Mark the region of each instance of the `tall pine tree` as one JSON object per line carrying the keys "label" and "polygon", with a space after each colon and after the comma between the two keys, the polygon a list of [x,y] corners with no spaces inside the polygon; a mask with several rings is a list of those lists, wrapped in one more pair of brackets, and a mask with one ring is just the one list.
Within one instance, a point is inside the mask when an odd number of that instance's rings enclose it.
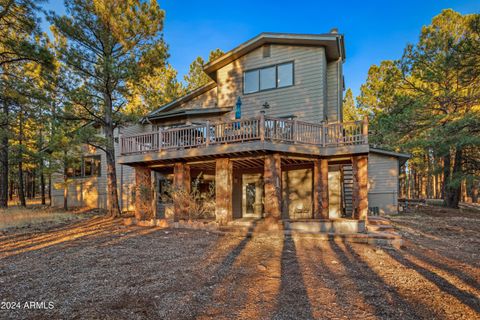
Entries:
{"label": "tall pine tree", "polygon": [[129,98],[128,84],[137,82],[142,73],[154,66],[164,66],[166,57],[166,48],[162,36],[164,12],[155,1],[125,0],[67,0],[65,4],[68,15],[59,16],[52,13],[49,18],[58,33],[66,39],[66,45],[59,57],[66,69],[64,74],[69,79],[64,90],[71,106],[70,111],[72,118],[87,123],[95,123],[104,128],[104,139],[87,142],[106,152],[107,166],[107,215],[114,217],[120,215],[115,164],[114,129],[123,122],[122,112]]}

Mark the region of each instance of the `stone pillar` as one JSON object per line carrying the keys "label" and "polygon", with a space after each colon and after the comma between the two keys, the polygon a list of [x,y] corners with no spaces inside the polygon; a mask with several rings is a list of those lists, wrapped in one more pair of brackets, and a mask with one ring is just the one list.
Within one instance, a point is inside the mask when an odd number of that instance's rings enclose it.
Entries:
{"label": "stone pillar", "polygon": [[280,219],[282,215],[282,181],[281,162],[281,158],[279,154],[269,154],[265,156],[264,167],[264,188],[265,198],[264,211],[266,217],[272,217],[276,219]]}
{"label": "stone pillar", "polygon": [[153,194],[151,176],[151,169],[147,167],[135,167],[135,180],[136,184],[135,191],[135,216],[137,220],[149,220],[154,218],[153,214],[154,214],[152,206],[153,200]]}
{"label": "stone pillar", "polygon": [[314,173],[313,171],[314,178],[314,194],[313,192],[314,200],[314,218],[319,219],[329,219],[329,203],[328,176],[328,159],[314,159]]}
{"label": "stone pillar", "polygon": [[182,162],[178,162],[174,164],[174,177],[173,181],[174,195],[173,199],[174,203],[174,221],[179,221],[180,217],[184,218],[188,216],[188,203],[186,203],[181,195],[185,193],[190,193],[191,189],[190,173],[190,167]]}
{"label": "stone pillar", "polygon": [[353,196],[354,218],[361,220],[366,220],[368,213],[368,155],[360,155],[358,156],[353,156],[352,160],[353,168],[353,173],[354,177],[353,182]]}
{"label": "stone pillar", "polygon": [[216,199],[216,205],[215,210],[216,220],[219,224],[224,225],[233,219],[233,198],[232,200],[233,192],[233,163],[227,158],[216,159],[215,183]]}

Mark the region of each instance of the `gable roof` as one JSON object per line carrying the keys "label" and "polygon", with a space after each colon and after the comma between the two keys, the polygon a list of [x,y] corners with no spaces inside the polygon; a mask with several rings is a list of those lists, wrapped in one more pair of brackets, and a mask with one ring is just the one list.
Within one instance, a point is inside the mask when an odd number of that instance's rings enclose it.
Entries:
{"label": "gable roof", "polygon": [[193,99],[198,96],[216,87],[216,78],[215,71],[233,61],[261,46],[265,44],[284,44],[304,46],[316,46],[325,47],[326,56],[329,61],[340,59],[344,60],[346,57],[344,43],[344,36],[335,32],[320,34],[304,34],[282,33],[261,33],[255,37],[243,43],[216,59],[204,65],[204,72],[214,80],[203,86],[190,92],[185,95],[166,104],[160,107],[143,118],[140,122],[144,123],[148,120],[155,119],[159,113],[165,112]]}
{"label": "gable roof", "polygon": [[391,151],[375,148],[370,147],[369,150],[370,152],[388,156],[390,156],[398,158],[400,165],[403,165],[407,160],[411,158],[411,155],[409,154],[402,153]]}
{"label": "gable roof", "polygon": [[214,79],[215,79],[215,71],[246,54],[265,44],[286,44],[293,45],[318,46],[325,47],[326,51],[327,60],[331,61],[341,58],[342,60],[346,59],[343,34],[334,33],[314,34],[303,34],[281,33],[262,33],[231,50],[215,60],[208,63],[204,66],[204,72]]}
{"label": "gable roof", "polygon": [[227,107],[225,108],[205,108],[187,109],[173,110],[154,115],[149,117],[149,120],[168,119],[179,118],[177,117],[193,116],[191,117],[198,116],[213,115],[220,114],[232,111],[233,107]]}
{"label": "gable roof", "polygon": [[155,118],[159,113],[168,111],[184,103],[189,101],[198,96],[216,87],[217,83],[212,81],[203,86],[200,87],[162,106],[146,115],[141,121],[143,124],[147,119],[149,120]]}

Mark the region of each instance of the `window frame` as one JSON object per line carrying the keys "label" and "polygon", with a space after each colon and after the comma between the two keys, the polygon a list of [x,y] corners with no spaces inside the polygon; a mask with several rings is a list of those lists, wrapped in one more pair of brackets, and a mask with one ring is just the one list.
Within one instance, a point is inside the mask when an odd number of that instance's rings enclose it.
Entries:
{"label": "window frame", "polygon": [[[65,175],[69,178],[73,179],[77,179],[97,177],[101,177],[102,173],[101,166],[102,160],[101,155],[87,155],[85,156],[81,156],[79,160],[80,166],[79,171],[80,169],[80,175],[76,175],[75,164],[69,164],[65,169]],[[90,161],[91,167],[91,172],[87,175],[85,171],[86,165],[86,161]],[[96,161],[98,161],[98,171],[96,175],[95,172],[96,165]],[[73,171],[73,174],[70,174],[69,171]]]}
{"label": "window frame", "polygon": [[[272,90],[288,88],[294,86],[295,86],[295,64],[294,60],[289,60],[291,61],[286,61],[281,63],[273,64],[257,68],[248,69],[243,71],[242,83],[243,87],[243,95],[248,95]],[[292,84],[285,86],[278,87],[278,67],[287,64],[292,64]],[[260,70],[272,68],[275,67],[275,87],[270,88],[266,89],[261,89],[261,83]],[[245,77],[246,73],[255,71],[258,72],[258,90],[250,92],[245,92]]]}

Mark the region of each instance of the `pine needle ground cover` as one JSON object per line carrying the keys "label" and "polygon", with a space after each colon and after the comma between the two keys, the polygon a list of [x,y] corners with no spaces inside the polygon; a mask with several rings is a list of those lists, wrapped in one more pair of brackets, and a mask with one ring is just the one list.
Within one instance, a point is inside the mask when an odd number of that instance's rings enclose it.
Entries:
{"label": "pine needle ground cover", "polygon": [[34,309],[0,310],[0,317],[16,319],[64,318],[139,319],[307,319],[315,318],[352,319],[476,319],[480,311],[480,260],[478,255],[480,224],[480,213],[475,210],[457,210],[434,207],[420,207],[414,211],[393,218],[394,224],[405,238],[406,246],[400,250],[349,243],[323,241],[313,238],[291,238],[280,235],[266,236],[259,234],[249,238],[231,235],[221,235],[198,230],[147,228],[122,225],[119,220],[100,217],[89,217],[63,224],[33,229],[10,229],[0,234],[0,296],[2,301],[42,301],[54,303],[52,309]]}

